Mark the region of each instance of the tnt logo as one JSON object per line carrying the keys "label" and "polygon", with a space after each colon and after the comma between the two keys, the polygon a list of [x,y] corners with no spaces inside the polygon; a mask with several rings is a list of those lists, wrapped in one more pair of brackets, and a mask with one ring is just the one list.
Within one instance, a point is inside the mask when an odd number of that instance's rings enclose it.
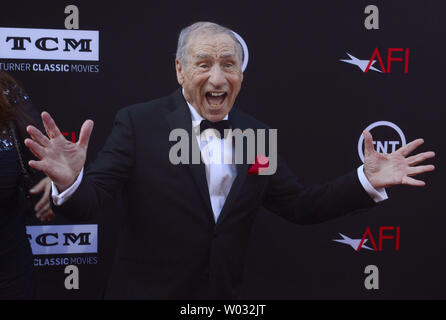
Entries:
{"label": "tnt logo", "polygon": [[[399,251],[400,243],[400,226],[383,226],[379,227],[378,234],[374,236],[370,228],[371,227],[367,227],[361,239],[356,239],[350,238],[341,233],[338,234],[343,238],[341,239],[333,239],[333,241],[349,245],[356,251],[363,249],[374,251],[383,251],[383,241],[386,240],[389,242],[392,240],[392,246],[395,251]],[[377,238],[378,242],[374,240]],[[388,245],[387,248],[391,248]]]}
{"label": "tnt logo", "polygon": [[[398,149],[406,144],[406,139],[404,134],[400,128],[395,124],[391,122],[387,121],[379,121],[371,124],[365,129],[373,134],[374,139],[373,143],[377,152],[384,153],[390,153],[394,152]],[[358,154],[362,162],[364,162],[363,142],[364,138],[362,134],[361,134],[358,141]],[[371,132],[373,129],[373,133]]]}
{"label": "tnt logo", "polygon": [[[365,60],[361,60],[348,53],[347,54],[351,59],[340,59],[340,61],[355,65],[359,67],[362,71],[366,73],[370,70],[382,73],[392,73],[392,64],[397,63],[402,64],[401,68],[397,68],[398,73],[403,68],[404,74],[408,74],[409,66],[409,48],[388,48],[387,52],[379,51],[378,46],[373,52],[370,59]],[[387,64],[384,63],[383,57],[386,57]],[[375,63],[378,62],[378,65]]]}

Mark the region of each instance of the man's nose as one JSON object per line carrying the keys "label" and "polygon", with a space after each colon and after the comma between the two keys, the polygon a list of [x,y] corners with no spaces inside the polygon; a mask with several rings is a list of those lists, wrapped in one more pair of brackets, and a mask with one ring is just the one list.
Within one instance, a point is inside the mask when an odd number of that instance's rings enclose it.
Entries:
{"label": "man's nose", "polygon": [[215,88],[219,88],[223,86],[226,82],[226,78],[223,71],[220,67],[219,65],[214,65],[210,71],[210,74],[209,81]]}

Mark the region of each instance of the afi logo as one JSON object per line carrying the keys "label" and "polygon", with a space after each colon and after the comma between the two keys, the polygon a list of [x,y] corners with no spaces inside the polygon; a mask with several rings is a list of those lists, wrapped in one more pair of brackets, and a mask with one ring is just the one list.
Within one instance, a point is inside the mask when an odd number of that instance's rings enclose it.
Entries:
{"label": "afi logo", "polygon": [[[370,239],[371,244],[372,244],[375,251],[382,251],[382,244],[383,240],[394,240],[395,244],[395,250],[397,251],[399,250],[400,232],[400,227],[387,226],[385,227],[380,227],[379,230],[379,235],[378,239],[379,241],[379,245],[378,250],[375,241],[369,227],[368,226],[356,250],[360,252],[362,245],[366,240],[366,239]],[[384,232],[388,233],[385,236]],[[391,232],[391,233],[387,231],[386,230],[392,231]]]}
{"label": "afi logo", "polygon": [[[387,52],[379,51],[378,46],[373,52],[369,60],[361,60],[347,53],[351,60],[343,59],[339,59],[341,61],[355,65],[359,67],[362,71],[367,73],[370,70],[383,73],[392,73],[392,63],[398,62],[399,63],[403,63],[404,67],[404,74],[408,74],[409,60],[409,48],[388,48]],[[387,58],[387,66],[383,61],[383,56]],[[377,69],[375,63],[378,61],[380,69]]]}
{"label": "afi logo", "polygon": [[[367,227],[361,239],[354,239],[339,233],[342,239],[333,239],[333,241],[349,245],[356,251],[360,251],[361,249],[365,249],[373,251],[382,251],[383,247],[383,240],[393,240],[395,244],[395,251],[399,251],[400,235],[400,227],[398,226],[394,227],[390,226],[379,227],[378,238],[374,237],[369,227]],[[378,239],[378,247],[377,245],[375,239]]]}

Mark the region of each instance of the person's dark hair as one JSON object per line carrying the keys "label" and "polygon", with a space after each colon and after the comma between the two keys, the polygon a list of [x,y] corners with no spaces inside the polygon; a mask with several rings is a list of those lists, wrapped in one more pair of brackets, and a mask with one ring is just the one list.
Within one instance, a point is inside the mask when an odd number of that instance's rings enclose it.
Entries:
{"label": "person's dark hair", "polygon": [[34,111],[29,109],[30,102],[29,98],[24,91],[21,85],[11,76],[0,69],[0,128],[6,126],[10,120],[14,120],[16,123],[23,137],[26,136],[26,126],[30,124],[36,126],[38,125],[27,112]]}
{"label": "person's dark hair", "polygon": [[3,71],[0,70],[0,128],[7,124],[11,120],[15,119],[16,114],[16,110],[11,104],[10,100],[6,94],[10,92],[14,86],[18,86],[17,82],[13,78]]}
{"label": "person's dark hair", "polygon": [[25,138],[30,137],[26,131],[26,127],[31,124],[43,132],[43,125],[40,120],[39,109],[32,104],[30,99],[18,82],[12,77],[5,72],[0,70],[0,129],[9,129],[13,136],[16,143],[16,147],[19,153],[24,173],[22,180],[21,187],[24,191],[25,197],[29,197],[28,190],[45,176],[41,172],[37,172],[29,166],[26,160],[34,158],[29,149],[24,146],[23,142]]}

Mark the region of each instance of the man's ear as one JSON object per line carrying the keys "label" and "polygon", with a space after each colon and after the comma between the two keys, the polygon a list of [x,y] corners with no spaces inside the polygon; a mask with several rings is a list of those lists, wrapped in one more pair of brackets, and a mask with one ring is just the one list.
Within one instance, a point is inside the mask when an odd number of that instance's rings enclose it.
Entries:
{"label": "man's ear", "polygon": [[175,65],[176,69],[177,79],[178,83],[182,86],[184,82],[184,78],[183,69],[178,59],[175,60]]}

